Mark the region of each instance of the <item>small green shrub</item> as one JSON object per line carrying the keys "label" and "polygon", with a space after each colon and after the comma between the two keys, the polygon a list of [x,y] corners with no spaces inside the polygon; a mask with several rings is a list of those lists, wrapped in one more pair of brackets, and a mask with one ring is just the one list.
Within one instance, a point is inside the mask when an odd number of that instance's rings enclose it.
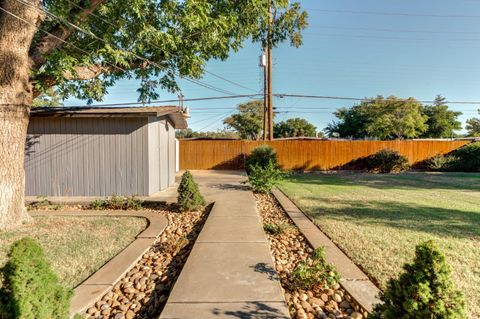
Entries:
{"label": "small green shrub", "polygon": [[37,210],[41,209],[58,210],[64,207],[60,204],[53,204],[47,197],[43,196],[38,196],[36,201],[27,206],[27,210]]}
{"label": "small green shrub", "polygon": [[69,318],[69,305],[71,297],[73,294],[71,290],[66,289],[59,284],[57,277],[51,269],[49,264],[44,255],[42,248],[32,238],[23,238],[13,244],[9,253],[9,260],[2,270],[3,285],[0,289],[0,319],[64,319]]}
{"label": "small green shrub", "polygon": [[269,223],[265,223],[263,227],[265,232],[266,232],[269,234],[276,236],[284,233],[290,229],[294,228],[293,227],[293,226],[287,223],[277,224]]}
{"label": "small green shrub", "polygon": [[269,163],[264,167],[258,164],[253,165],[249,167],[248,172],[248,180],[243,183],[249,183],[255,192],[267,194],[271,192],[272,188],[281,181],[282,181],[286,174],[275,164],[270,160]]}
{"label": "small green shrub", "polygon": [[410,168],[407,158],[396,151],[388,149],[384,149],[372,155],[367,158],[367,165],[368,169],[372,172],[379,173],[392,173],[405,171]]}
{"label": "small green shrub", "polygon": [[273,163],[277,166],[277,158],[276,151],[271,147],[267,145],[262,145],[252,150],[251,154],[247,158],[245,164],[247,171],[249,170],[249,167],[257,165],[265,169],[269,164],[269,163]]}
{"label": "small green shrub", "polygon": [[116,210],[137,210],[142,209],[143,205],[143,201],[137,198],[136,195],[128,196],[129,197],[117,196],[116,194],[112,194],[109,198],[103,199],[97,199],[91,203],[90,208],[97,210],[103,210],[107,209]]}
{"label": "small green shrub", "polygon": [[462,293],[456,290],[451,279],[451,270],[445,259],[444,255],[438,248],[433,241],[428,241],[417,246],[416,251],[415,258],[412,264],[407,264],[403,265],[404,271],[397,279],[392,279],[388,282],[386,290],[380,297],[383,303],[376,305],[370,319],[392,319],[403,318],[407,319],[428,318],[461,319],[466,318],[466,314],[465,301]]}
{"label": "small green shrub", "polygon": [[438,171],[446,171],[452,169],[452,168],[458,160],[458,158],[452,155],[447,155],[437,154],[431,158],[426,161],[426,163],[427,167],[431,170]]}
{"label": "small green shrub", "polygon": [[200,208],[205,205],[205,201],[203,197],[200,193],[198,185],[194,180],[192,174],[187,170],[182,176],[180,184],[178,188],[178,196],[177,200],[179,209],[181,211],[191,211],[196,210]]}
{"label": "small green shrub", "polygon": [[454,156],[458,158],[458,159],[451,168],[456,171],[471,172],[480,172],[480,142],[476,142],[474,143],[468,144],[460,148],[453,153]]}
{"label": "small green shrub", "polygon": [[313,252],[312,256],[301,262],[296,266],[291,275],[291,281],[294,289],[299,289],[310,290],[317,286],[322,286],[322,288],[328,288],[339,282],[340,277],[334,266],[325,261],[325,251],[324,247],[319,247]]}

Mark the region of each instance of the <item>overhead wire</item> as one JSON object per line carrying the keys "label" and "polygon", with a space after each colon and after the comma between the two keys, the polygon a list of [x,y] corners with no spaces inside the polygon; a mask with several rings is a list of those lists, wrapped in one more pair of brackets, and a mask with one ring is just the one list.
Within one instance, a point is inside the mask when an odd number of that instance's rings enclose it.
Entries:
{"label": "overhead wire", "polygon": [[[228,79],[212,72],[207,70],[204,70],[204,72],[209,74],[224,81],[244,89],[252,91],[257,92],[256,90],[252,89],[234,81]],[[117,26],[106,19],[98,15],[93,12],[86,13],[102,21],[115,28],[119,28]],[[70,0],[66,1],[77,8],[82,9],[84,9],[82,7]],[[148,42],[149,45],[151,45],[156,48],[162,50],[162,48],[151,42]],[[193,33],[184,37],[189,38],[198,34],[198,32]]]}
{"label": "overhead wire", "polygon": [[[119,50],[131,55],[136,58],[156,67],[160,69],[166,69],[166,67],[139,55],[135,53],[122,48],[114,43],[110,43],[102,38],[96,35],[92,32],[84,29],[77,25],[72,23],[69,21],[54,14],[47,10],[42,8],[23,1],[24,0],[14,0],[24,5],[29,6],[37,10],[44,12],[48,16],[52,17],[61,22],[68,25],[78,31],[90,36],[95,39],[105,44],[114,46]],[[181,76],[174,70],[169,70],[174,74],[188,81],[204,87],[208,89],[216,91],[220,93],[229,94],[234,95],[235,93],[230,91],[219,88],[209,84],[203,83],[201,81]]]}

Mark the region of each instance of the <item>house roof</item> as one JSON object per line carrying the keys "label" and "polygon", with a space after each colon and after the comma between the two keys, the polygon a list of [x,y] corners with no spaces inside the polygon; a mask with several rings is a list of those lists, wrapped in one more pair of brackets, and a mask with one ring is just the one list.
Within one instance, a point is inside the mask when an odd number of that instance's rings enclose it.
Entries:
{"label": "house roof", "polygon": [[168,117],[176,129],[184,129],[188,127],[185,115],[179,106],[150,106],[148,107],[79,107],[66,107],[44,108],[32,108],[30,115],[33,117],[145,117],[154,116],[159,117],[164,116]]}

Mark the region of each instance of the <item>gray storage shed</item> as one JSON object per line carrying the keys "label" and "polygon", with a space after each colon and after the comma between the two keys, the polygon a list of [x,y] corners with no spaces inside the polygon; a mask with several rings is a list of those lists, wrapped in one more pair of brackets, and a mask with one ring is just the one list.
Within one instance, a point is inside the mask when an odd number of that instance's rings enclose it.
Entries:
{"label": "gray storage shed", "polygon": [[32,110],[28,132],[25,158],[26,196],[107,196],[112,194],[123,195],[151,195],[174,184],[176,169],[176,151],[175,129],[187,128],[186,118],[181,108],[174,106],[155,107],[95,108],[86,107],[78,108],[40,108]]}

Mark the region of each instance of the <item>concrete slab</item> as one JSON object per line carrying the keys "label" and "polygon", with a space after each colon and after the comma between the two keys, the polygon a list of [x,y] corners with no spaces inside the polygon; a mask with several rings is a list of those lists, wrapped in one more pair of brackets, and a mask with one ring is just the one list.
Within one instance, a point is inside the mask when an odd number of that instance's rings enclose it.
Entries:
{"label": "concrete slab", "polygon": [[197,304],[193,303],[170,303],[166,305],[162,313],[162,318],[167,319],[216,319],[220,318],[265,319],[289,319],[290,317],[288,311],[283,302],[278,303],[270,302],[254,302],[250,303],[214,303],[210,304],[206,303]]}
{"label": "concrete slab", "polygon": [[74,294],[71,301],[70,306],[70,312],[71,316],[82,313],[88,309],[92,305],[100,299],[103,295],[109,291],[113,287],[110,285],[82,285],[74,289]]}
{"label": "concrete slab", "polygon": [[169,298],[169,302],[208,302],[241,302],[274,301],[281,302],[285,300],[280,292],[280,285],[277,274],[274,268],[267,243],[196,243]]}
{"label": "concrete slab", "polygon": [[235,216],[231,217],[227,216],[210,216],[204,226],[196,242],[203,243],[223,242],[226,243],[251,243],[257,242],[265,243],[265,236],[258,216],[241,216],[243,217]]}
{"label": "concrete slab", "polygon": [[256,208],[255,198],[249,188],[240,183],[246,179],[244,171],[191,171],[207,201],[215,203],[205,224],[175,284],[160,318],[183,318],[187,319],[232,318],[289,318],[288,309],[284,299],[277,273],[274,268],[269,246]]}
{"label": "concrete slab", "polygon": [[371,281],[367,280],[353,280],[341,279],[341,284],[350,294],[353,298],[369,312],[373,311],[373,306],[381,302],[382,301],[378,298],[380,291]]}

